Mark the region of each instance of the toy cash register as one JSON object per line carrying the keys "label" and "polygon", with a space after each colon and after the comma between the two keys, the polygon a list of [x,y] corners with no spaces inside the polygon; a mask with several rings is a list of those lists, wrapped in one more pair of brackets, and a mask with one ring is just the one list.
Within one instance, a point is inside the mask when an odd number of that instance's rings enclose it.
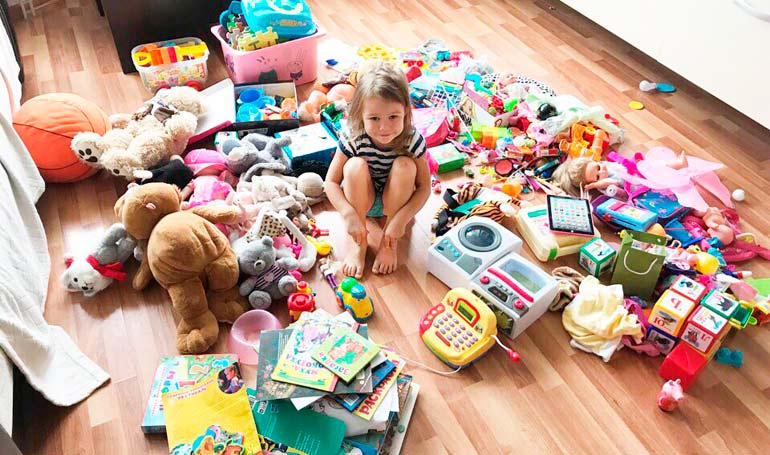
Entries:
{"label": "toy cash register", "polygon": [[597,229],[592,236],[561,234],[556,234],[550,228],[548,210],[546,205],[541,205],[520,209],[515,219],[518,230],[538,260],[545,262],[563,256],[577,253],[584,244],[596,237],[601,237]]}
{"label": "toy cash register", "polygon": [[[475,361],[488,351],[495,344],[497,331],[495,315],[485,303],[468,290],[464,288],[456,288],[451,290],[446,294],[441,303],[435,306],[422,318],[419,329],[422,340],[431,351],[440,359],[451,367],[462,368]],[[508,351],[512,361],[519,361],[518,354],[500,344]]]}

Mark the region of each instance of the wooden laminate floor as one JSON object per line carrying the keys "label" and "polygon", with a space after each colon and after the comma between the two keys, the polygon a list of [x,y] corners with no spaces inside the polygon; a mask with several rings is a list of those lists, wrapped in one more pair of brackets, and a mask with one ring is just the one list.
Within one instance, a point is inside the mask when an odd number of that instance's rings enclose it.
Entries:
{"label": "wooden laminate floor", "polygon": [[[770,440],[770,330],[754,327],[730,336],[725,345],[745,352],[745,365],[739,369],[711,363],[675,414],[663,414],[654,403],[662,381],[656,371],[661,361],[622,350],[606,365],[599,358],[570,348],[558,314],[548,313],[511,344],[521,353],[524,362],[513,366],[499,349],[460,374],[447,378],[411,366],[408,371],[423,386],[404,447],[404,454],[593,453],[766,453]],[[316,19],[331,36],[355,45],[376,42],[403,47],[414,46],[433,36],[443,39],[453,49],[471,49],[497,67],[546,81],[559,93],[570,93],[591,104],[600,104],[622,122],[628,140],[619,148],[625,155],[660,144],[729,165],[720,175],[729,186],[745,188],[748,199],[737,206],[746,230],[767,233],[770,181],[770,133],[581,16],[555,1],[451,0],[375,1],[311,0]],[[46,315],[49,322],[62,326],[86,354],[108,371],[113,379],[84,402],[67,409],[53,407],[21,380],[17,382],[15,439],[25,455],[168,453],[163,435],[144,436],[139,426],[158,358],[174,354],[175,316],[164,291],[157,286],[136,294],[127,283],[117,284],[91,300],[65,291],[58,281],[64,251],[85,251],[96,236],[114,221],[112,206],[126,185],[105,174],[73,185],[50,185],[38,206],[48,237],[48,245],[53,261]],[[148,96],[136,75],[122,75],[106,19],[99,17],[92,0],[64,0],[44,9],[34,19],[15,21],[25,70],[24,98],[55,91],[73,92],[93,100],[107,112],[131,112]],[[440,200],[433,195],[399,248],[403,266],[389,277],[367,276],[366,283],[375,300],[377,313],[370,325],[373,339],[388,344],[407,357],[440,368],[441,363],[426,350],[418,335],[418,318],[447,291],[444,285],[426,272],[426,250],[430,241],[429,221]],[[346,251],[339,216],[320,205],[319,223],[330,228],[337,253]],[[643,94],[636,87],[641,79],[671,82],[679,88],[674,94]],[[335,311],[329,288],[315,271],[310,279],[324,309]],[[215,47],[209,62],[211,83],[226,76],[220,53]],[[752,262],[746,267],[768,277],[768,265]],[[641,100],[647,108],[638,112],[627,108],[629,100]],[[577,265],[574,256],[545,266]],[[274,309],[285,319],[285,306],[277,304]],[[222,351],[225,328],[216,349]]]}

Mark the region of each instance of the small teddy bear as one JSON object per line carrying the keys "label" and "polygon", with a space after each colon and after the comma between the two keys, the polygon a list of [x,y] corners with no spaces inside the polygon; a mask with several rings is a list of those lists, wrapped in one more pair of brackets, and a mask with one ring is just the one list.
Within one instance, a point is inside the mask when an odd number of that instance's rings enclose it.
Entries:
{"label": "small teddy bear", "polygon": [[91,297],[105,289],[115,280],[124,281],[127,274],[123,271],[123,264],[131,255],[136,244],[135,240],[128,235],[122,223],[116,223],[110,226],[97,246],[86,258],[75,258],[70,254],[65,254],[66,269],[60,279],[69,292],[81,292],[87,297]]}
{"label": "small teddy bear", "polygon": [[298,261],[293,258],[283,257],[276,260],[276,252],[273,239],[268,236],[263,236],[261,241],[247,242],[236,252],[241,273],[250,275],[239,287],[240,295],[247,296],[252,307],[256,309],[265,309],[269,308],[273,300],[284,298],[296,291],[298,281],[287,271],[297,269],[299,265]]}
{"label": "small teddy bear", "polygon": [[189,87],[174,87],[159,90],[155,97],[144,103],[133,115],[125,114],[115,114],[110,117],[111,129],[101,136],[91,132],[78,133],[73,139],[70,146],[80,159],[91,166],[104,168],[113,174],[131,180],[138,177],[135,173],[168,162],[172,155],[177,155],[183,152],[190,137],[195,133],[198,117],[204,113],[205,108],[200,93]]}

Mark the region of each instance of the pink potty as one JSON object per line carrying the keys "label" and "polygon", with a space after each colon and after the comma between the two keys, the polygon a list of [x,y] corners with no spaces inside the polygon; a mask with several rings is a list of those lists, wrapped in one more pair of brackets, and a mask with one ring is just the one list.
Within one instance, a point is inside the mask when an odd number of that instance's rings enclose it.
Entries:
{"label": "pink potty", "polygon": [[255,309],[246,312],[236,319],[231,329],[227,344],[228,351],[238,355],[240,362],[245,364],[254,365],[258,364],[258,354],[254,348],[259,348],[259,339],[261,331],[282,329],[280,321],[274,315],[267,311],[263,310]]}

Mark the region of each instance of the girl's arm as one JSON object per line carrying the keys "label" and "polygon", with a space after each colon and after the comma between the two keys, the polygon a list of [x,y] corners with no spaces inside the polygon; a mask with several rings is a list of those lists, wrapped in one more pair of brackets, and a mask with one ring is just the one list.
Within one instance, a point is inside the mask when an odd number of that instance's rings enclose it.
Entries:
{"label": "girl's arm", "polygon": [[417,170],[415,186],[415,190],[411,197],[407,202],[393,217],[393,221],[399,223],[404,227],[416,215],[426,202],[431,192],[430,175],[426,154],[424,154],[420,157],[415,159]]}
{"label": "girl's arm", "polygon": [[355,210],[351,204],[347,200],[341,187],[341,183],[343,178],[343,170],[348,158],[343,152],[337,149],[332,160],[325,179],[324,188],[327,198],[341,215],[345,218],[355,215]]}

